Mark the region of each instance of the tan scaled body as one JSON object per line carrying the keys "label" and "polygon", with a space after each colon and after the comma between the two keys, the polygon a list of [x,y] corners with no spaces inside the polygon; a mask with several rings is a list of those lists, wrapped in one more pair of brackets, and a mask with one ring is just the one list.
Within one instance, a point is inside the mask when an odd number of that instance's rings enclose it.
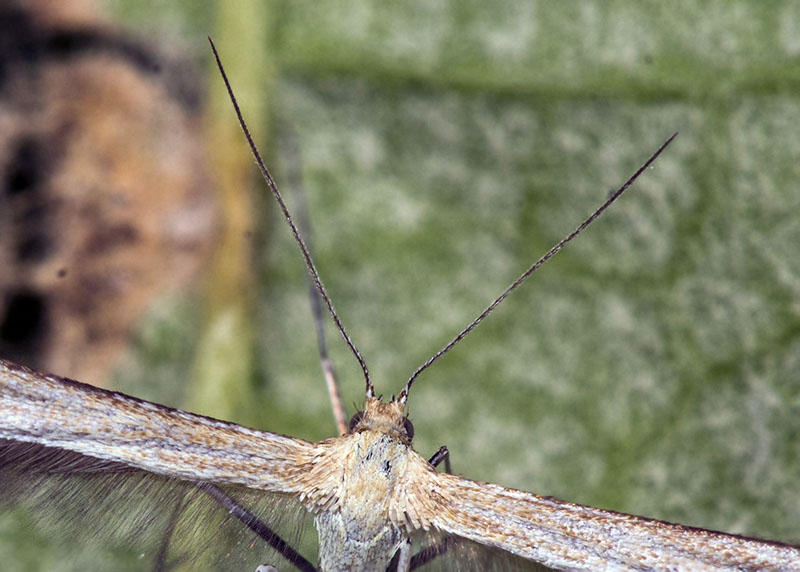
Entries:
{"label": "tan scaled body", "polygon": [[[320,566],[322,570],[385,570],[395,552],[407,539],[412,529],[419,527],[419,517],[413,522],[406,516],[410,513],[407,500],[417,496],[412,489],[419,481],[418,476],[433,473],[432,467],[411,448],[406,419],[399,404],[395,402],[385,404],[374,398],[368,398],[364,412],[348,434],[316,444],[326,453],[318,458],[309,474],[308,492],[303,495],[310,503],[307,507],[316,512],[315,523],[319,535]],[[326,487],[329,494],[314,498]],[[429,524],[429,515],[425,515],[424,523]],[[318,483],[327,483],[321,488]]]}

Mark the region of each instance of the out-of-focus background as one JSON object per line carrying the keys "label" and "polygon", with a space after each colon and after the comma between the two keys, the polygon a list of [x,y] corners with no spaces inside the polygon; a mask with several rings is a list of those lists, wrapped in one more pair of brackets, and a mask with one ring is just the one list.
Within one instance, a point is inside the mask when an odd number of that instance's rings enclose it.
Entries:
{"label": "out-of-focus background", "polygon": [[[199,103],[188,111],[202,125],[186,137],[202,139],[167,145],[200,145],[197,171],[217,198],[209,201],[207,234],[197,234],[193,277],[160,290],[132,322],[136,334],[111,366],[107,384],[144,398],[315,441],[335,433],[319,367],[301,257],[258,180],[211,61],[206,36],[213,35],[264,155],[291,205],[299,202],[286,173],[300,169],[313,228],[317,264],[341,318],[370,366],[379,394],[397,394],[411,371],[451,338],[522,271],[592,211],[674,131],[681,134],[622,201],[508,300],[460,346],[416,381],[410,402],[417,450],[426,456],[447,444],[456,473],[585,504],[713,529],[800,543],[800,414],[800,257],[796,249],[800,236],[800,6],[792,2],[535,2],[419,2],[393,6],[368,2],[114,2],[81,4],[76,13],[101,12],[110,31],[122,27],[197,81]],[[364,395],[360,371],[331,327],[328,334],[350,414]],[[178,72],[165,64],[157,81],[169,86]],[[146,220],[164,211],[142,204],[136,215]],[[170,100],[161,92],[152,105]],[[93,360],[90,346],[80,360]]]}

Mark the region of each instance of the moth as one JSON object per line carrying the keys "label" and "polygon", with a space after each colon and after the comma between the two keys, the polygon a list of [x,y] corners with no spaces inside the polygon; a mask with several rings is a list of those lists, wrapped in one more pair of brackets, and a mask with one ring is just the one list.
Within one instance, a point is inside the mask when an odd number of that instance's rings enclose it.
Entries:
{"label": "moth", "polygon": [[792,568],[799,561],[800,547],[707,531],[579,505],[436,471],[443,453],[427,461],[412,449],[414,430],[405,410],[410,389],[416,378],[468,334],[527,277],[595,219],[643,173],[675,137],[671,137],[595,213],[533,265],[445,347],[416,369],[397,396],[385,401],[376,394],[365,362],[341,324],[290,214],[252,140],[212,42],[212,47],[240,122],[258,164],[301,249],[314,282],[340,332],[360,364],[366,380],[365,407],[350,420],[342,435],[316,443],[252,429],[172,409],[5,362],[0,362],[0,431],[3,471],[35,471],[75,478],[142,472],[180,484],[174,514],[191,510],[193,493],[209,498],[300,570],[317,569],[236,496],[240,488],[282,495],[299,502],[314,518],[319,537],[319,570],[412,570],[457,552],[463,546],[485,547],[555,568],[656,569]]}

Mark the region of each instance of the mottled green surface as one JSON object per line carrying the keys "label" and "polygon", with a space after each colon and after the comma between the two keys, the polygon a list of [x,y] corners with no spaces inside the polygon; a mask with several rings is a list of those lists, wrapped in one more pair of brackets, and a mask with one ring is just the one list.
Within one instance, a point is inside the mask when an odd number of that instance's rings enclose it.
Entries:
{"label": "mottled green surface", "polygon": [[[443,443],[450,448],[456,473],[587,504],[710,528],[800,542],[800,340],[800,220],[800,7],[795,2],[610,2],[552,3],[416,2],[393,7],[380,3],[274,2],[270,36],[278,67],[270,98],[273,121],[289,124],[298,134],[319,267],[341,317],[371,367],[379,394],[396,394],[412,370],[445,343],[529,264],[582,220],[675,130],[680,137],[620,203],[513,296],[464,343],[419,379],[410,400],[418,450],[427,456]],[[262,280],[257,331],[260,388],[241,384],[253,401],[237,420],[273,431],[316,440],[335,432],[319,370],[300,257],[278,217],[271,216],[257,265]],[[198,57],[205,57],[208,15],[171,13],[167,24]],[[363,383],[353,359],[330,333],[349,411],[362,399]],[[280,183],[290,157],[277,129],[263,147]],[[147,29],[161,14],[138,6],[131,17]],[[219,46],[224,57],[242,49],[235,42]],[[152,385],[145,396],[161,399]]]}
{"label": "mottled green surface", "polygon": [[[410,400],[419,449],[427,453],[448,444],[458,473],[580,502],[695,525],[798,541],[799,511],[800,345],[796,340],[800,279],[797,246],[800,235],[800,100],[793,96],[800,70],[800,10],[794,3],[582,3],[561,8],[545,2],[486,7],[485,3],[421,2],[411,11],[370,6],[347,10],[335,3],[293,2],[280,11],[277,49],[285,65],[276,114],[299,131],[320,266],[338,309],[371,366],[380,393],[396,393],[411,370],[445,342],[533,260],[575,226],[675,130],[681,135],[630,195],[508,301],[472,337],[420,379]],[[274,407],[325,417],[325,392],[307,385],[317,369],[297,255],[282,229],[269,246],[267,319],[260,337],[269,372],[267,394]],[[360,399],[361,378],[344,352],[337,352],[347,403]],[[288,429],[313,439],[327,434],[297,421]],[[270,145],[271,155],[282,157],[279,139]]]}

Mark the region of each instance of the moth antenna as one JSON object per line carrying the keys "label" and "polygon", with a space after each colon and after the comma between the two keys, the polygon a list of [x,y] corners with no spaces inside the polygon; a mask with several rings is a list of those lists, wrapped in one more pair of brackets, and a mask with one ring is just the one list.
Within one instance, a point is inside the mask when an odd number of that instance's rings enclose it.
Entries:
{"label": "moth antenna", "polygon": [[476,327],[481,322],[512,292],[543,264],[557,253],[569,242],[579,234],[601,214],[626,190],[633,184],[636,180],[655,160],[674,139],[678,135],[677,131],[663,143],[637,171],[576,229],[566,236],[530,267],[505,290],[488,306],[465,328],[445,346],[415,370],[408,380],[397,401],[404,406],[407,400],[411,385],[419,375],[449,351]]}
{"label": "moth antenna", "polygon": [[316,269],[308,248],[300,234],[290,213],[271,175],[264,162],[247,126],[213,40],[208,36],[209,42],[218,68],[220,72],[239,123],[257,165],[290,228],[294,238],[299,247],[312,280],[327,308],[339,332],[358,361],[365,376],[366,388],[366,396],[370,398],[374,397],[374,389],[366,363],[344,328],[339,316],[336,312]]}
{"label": "moth antenna", "polygon": [[[321,298],[316,286],[309,276],[308,282],[309,300],[314,322],[320,359],[320,365],[325,379],[331,405],[338,432],[340,436],[348,433],[348,421],[342,400],[340,388],[331,359],[328,354],[324,320]],[[284,147],[289,158],[286,171],[289,188],[293,189],[298,198],[296,206],[296,216],[299,229],[304,233],[306,245],[310,253],[314,254],[314,243],[311,223],[308,211],[306,194],[301,171],[302,160],[301,151],[297,143],[296,133],[290,125],[284,124],[281,130],[284,134]]]}

